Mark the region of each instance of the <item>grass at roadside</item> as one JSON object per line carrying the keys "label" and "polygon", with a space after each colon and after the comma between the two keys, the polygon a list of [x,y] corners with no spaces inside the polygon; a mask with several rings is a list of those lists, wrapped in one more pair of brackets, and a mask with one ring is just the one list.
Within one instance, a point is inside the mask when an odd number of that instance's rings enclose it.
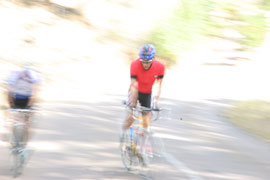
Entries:
{"label": "grass at roadside", "polygon": [[242,101],[234,103],[232,108],[227,109],[225,112],[225,116],[229,118],[229,119],[232,123],[249,132],[261,137],[265,140],[269,142],[270,142],[270,101]]}

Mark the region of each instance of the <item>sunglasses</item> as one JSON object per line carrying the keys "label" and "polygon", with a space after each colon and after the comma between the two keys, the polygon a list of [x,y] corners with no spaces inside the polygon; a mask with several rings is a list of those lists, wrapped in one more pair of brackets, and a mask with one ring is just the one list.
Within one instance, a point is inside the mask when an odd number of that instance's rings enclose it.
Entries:
{"label": "sunglasses", "polygon": [[153,59],[148,59],[150,60],[144,59],[140,59],[141,62],[147,64],[148,64],[152,63]]}

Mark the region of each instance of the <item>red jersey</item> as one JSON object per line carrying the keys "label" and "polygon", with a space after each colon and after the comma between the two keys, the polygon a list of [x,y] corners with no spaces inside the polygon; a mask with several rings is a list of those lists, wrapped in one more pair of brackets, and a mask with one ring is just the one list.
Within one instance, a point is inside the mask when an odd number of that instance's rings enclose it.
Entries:
{"label": "red jersey", "polygon": [[165,65],[160,62],[156,60],[153,61],[151,67],[147,70],[144,69],[140,61],[140,59],[138,59],[132,62],[130,70],[131,78],[136,78],[136,79],[138,83],[138,91],[142,93],[151,93],[152,91],[152,87],[155,81],[156,80],[164,77]]}

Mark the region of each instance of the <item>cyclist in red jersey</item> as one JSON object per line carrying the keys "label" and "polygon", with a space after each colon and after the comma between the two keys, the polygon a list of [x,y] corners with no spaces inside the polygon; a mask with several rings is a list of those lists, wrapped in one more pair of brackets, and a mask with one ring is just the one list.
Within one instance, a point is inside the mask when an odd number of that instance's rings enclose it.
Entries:
{"label": "cyclist in red jersey", "polygon": [[[129,91],[129,106],[136,106],[138,100],[141,106],[150,108],[152,103],[152,89],[155,82],[157,85],[157,92],[154,98],[155,100],[155,104],[156,106],[160,96],[162,83],[163,78],[165,70],[165,65],[158,61],[155,57],[156,52],[155,47],[151,44],[146,44],[141,47],[139,54],[140,58],[132,62],[130,70],[131,80]],[[129,114],[126,120],[123,125],[123,130],[128,129],[132,124],[134,120],[131,113]],[[146,129],[149,127],[151,119],[151,111],[145,114],[146,123],[145,121],[144,128]]]}

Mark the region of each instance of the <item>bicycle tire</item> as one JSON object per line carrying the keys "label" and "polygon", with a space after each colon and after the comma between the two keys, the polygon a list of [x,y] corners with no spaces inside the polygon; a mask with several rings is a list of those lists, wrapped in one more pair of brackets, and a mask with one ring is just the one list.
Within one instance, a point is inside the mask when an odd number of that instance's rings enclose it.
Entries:
{"label": "bicycle tire", "polygon": [[135,157],[133,154],[131,146],[131,140],[130,131],[126,131],[120,139],[120,147],[122,163],[123,163],[124,167],[127,171],[131,171],[136,164]]}
{"label": "bicycle tire", "polygon": [[25,160],[23,154],[23,147],[25,144],[26,136],[25,127],[24,125],[20,125],[18,126],[14,126],[13,129],[13,138],[12,142],[13,146],[12,149],[12,173],[14,178],[16,177],[22,173],[23,165]]}
{"label": "bicycle tire", "polygon": [[165,152],[165,147],[163,142],[162,139],[153,135],[151,135],[152,151],[153,155],[153,159],[156,158],[162,158]]}
{"label": "bicycle tire", "polygon": [[141,177],[145,179],[152,179],[151,176],[152,176],[150,170],[151,169],[150,167],[152,160],[152,153],[151,151],[152,145],[150,141],[148,143],[148,136],[144,131],[143,133],[139,127],[136,131],[135,139],[136,143],[137,156],[139,163],[139,167],[138,172],[140,176]]}
{"label": "bicycle tire", "polygon": [[136,128],[133,135],[133,140],[134,146],[132,149],[131,144],[131,133],[130,131],[126,131],[120,138],[120,143],[121,159],[124,167],[126,171],[134,173],[145,179],[151,179],[151,175],[149,165],[152,159],[152,157],[148,157],[148,153],[147,156],[145,151],[144,153],[142,149],[144,145],[144,142],[145,134],[138,129]]}
{"label": "bicycle tire", "polygon": [[18,177],[22,172],[23,165],[24,161],[22,158],[22,156],[18,148],[13,148],[12,153],[12,174],[14,178]]}

